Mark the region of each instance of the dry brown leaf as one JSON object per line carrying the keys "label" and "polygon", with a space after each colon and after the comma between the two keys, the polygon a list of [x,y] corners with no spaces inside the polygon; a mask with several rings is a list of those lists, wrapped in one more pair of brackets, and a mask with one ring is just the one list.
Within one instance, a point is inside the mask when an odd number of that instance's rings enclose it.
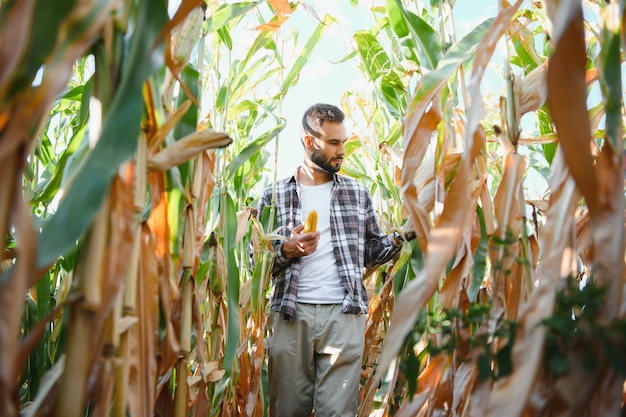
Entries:
{"label": "dry brown leaf", "polygon": [[199,132],[195,132],[184,137],[171,144],[150,158],[148,162],[148,167],[150,170],[165,171],[181,164],[191,159],[200,153],[208,149],[225,147],[231,144],[232,140],[227,134],[213,131],[209,128]]}
{"label": "dry brown leaf", "polygon": [[535,145],[553,143],[559,140],[557,134],[547,134],[535,137],[520,137],[518,141],[518,145]]}
{"label": "dry brown leaf", "polygon": [[180,348],[178,333],[174,329],[174,323],[177,319],[175,307],[180,299],[178,287],[173,284],[169,274],[171,262],[169,248],[170,235],[168,219],[168,211],[167,194],[165,190],[165,181],[164,174],[160,172],[154,172],[149,174],[152,203],[152,209],[147,223],[156,240],[155,251],[159,273],[159,292],[165,328],[165,338],[158,348],[159,359],[157,372],[160,383],[157,387],[157,396],[165,384],[166,380],[160,378],[172,369],[178,359]]}
{"label": "dry brown leaf", "polygon": [[134,326],[138,323],[138,317],[134,316],[125,316],[121,318],[120,317],[118,324],[118,328],[117,328],[120,334],[128,331]]}
{"label": "dry brown leaf", "polygon": [[247,308],[251,300],[252,283],[252,279],[246,281],[241,285],[239,299],[239,307],[242,308]]}
{"label": "dry brown leaf", "polygon": [[[553,37],[556,44],[555,53],[549,58],[548,77],[548,103],[556,128],[560,144],[572,176],[585,199],[593,217],[597,212],[597,195],[598,183],[594,159],[591,153],[591,144],[592,140],[591,129],[586,103],[587,92],[585,83],[587,56],[584,35],[583,16],[580,2],[561,2],[558,12],[552,18],[555,33]],[[555,2],[546,0],[546,5]]]}
{"label": "dry brown leaf", "polygon": [[280,28],[285,21],[289,18],[293,11],[288,0],[267,0],[269,2],[276,12],[276,20],[274,20],[265,24],[257,26],[254,30],[263,31],[275,31]]}
{"label": "dry brown leaf", "polygon": [[495,213],[492,198],[489,191],[487,183],[485,182],[480,193],[480,203],[483,211],[483,215],[485,222],[486,235],[491,236],[494,232],[496,226]]}
{"label": "dry brown leaf", "polygon": [[219,380],[224,375],[225,371],[219,368],[219,362],[215,361],[204,363],[200,365],[200,372],[204,381],[207,383],[215,382]]}
{"label": "dry brown leaf", "polygon": [[27,0],[23,1],[3,4],[5,8],[10,8],[10,11],[4,10],[6,16],[3,21],[2,28],[0,35],[0,61],[2,64],[0,67],[0,97],[6,97],[7,88],[9,87],[10,77],[14,74],[29,40],[31,39],[30,32],[34,15],[33,11],[36,3],[34,0]]}
{"label": "dry brown leaf", "polygon": [[[459,294],[463,289],[462,285],[464,281],[468,276],[472,263],[472,255],[466,250],[464,250],[465,255],[459,264],[454,267],[446,277],[440,291],[439,290],[440,301],[443,308],[450,309],[459,309]],[[466,244],[465,239],[461,239],[462,244]]]}
{"label": "dry brown leaf", "polygon": [[487,380],[481,381],[475,381],[472,389],[471,394],[468,399],[469,407],[468,405],[469,413],[469,417],[485,417],[486,413],[486,409],[488,404],[487,401],[492,388],[491,381]]}
{"label": "dry brown leaf", "polygon": [[465,416],[464,410],[467,409],[473,387],[478,375],[478,371],[473,361],[467,361],[462,363],[461,363],[455,371],[454,376],[454,384],[451,408],[459,416]]}
{"label": "dry brown leaf", "polygon": [[403,153],[400,149],[390,146],[389,146],[387,142],[383,142],[379,145],[379,149],[382,155],[386,156],[388,160],[392,162],[398,168],[402,169],[403,161]]}
{"label": "dry brown leaf", "polygon": [[515,96],[519,103],[518,110],[518,124],[520,118],[526,113],[538,110],[545,102],[547,98],[547,72],[548,60],[535,68],[522,79],[515,77],[514,84]]}
{"label": "dry brown leaf", "polygon": [[279,16],[287,16],[291,15],[293,11],[290,4],[288,0],[268,0],[268,2],[274,9]]}
{"label": "dry brown leaf", "polygon": [[261,311],[257,318],[259,321],[258,325],[253,331],[253,344],[255,347],[252,352],[251,357],[252,363],[250,377],[250,387],[246,398],[245,411],[245,415],[248,417],[254,417],[254,410],[258,408],[263,402],[260,397],[261,391],[261,385],[265,354],[265,314]]}
{"label": "dry brown leaf", "polygon": [[419,417],[423,416],[424,409],[427,409],[428,392],[423,392],[416,395],[409,401],[405,402],[401,405],[399,410],[394,414],[394,417]]}
{"label": "dry brown leaf", "polygon": [[[0,303],[3,313],[0,319],[0,415],[16,416],[18,408],[13,393],[18,391],[19,373],[23,370],[17,366],[26,360],[20,357],[20,337],[21,319],[25,304],[25,296],[31,278],[34,274],[37,239],[32,223],[29,208],[22,197],[20,187],[15,185],[16,181],[7,181],[7,184],[12,184],[12,212],[11,217],[16,236],[17,248],[17,258],[12,271],[2,271],[5,276],[0,293]],[[1,220],[8,221],[9,217]]]}
{"label": "dry brown leaf", "polygon": [[250,217],[251,219],[253,209],[251,207],[247,207],[237,212],[237,223],[236,242],[240,242],[246,234],[248,230]]}
{"label": "dry brown leaf", "polygon": [[186,100],[177,108],[175,112],[171,114],[163,124],[149,139],[148,147],[150,155],[154,153],[160,148],[167,136],[182,119],[191,106],[192,102],[190,100]]}
{"label": "dry brown leaf", "polygon": [[[526,282],[526,271],[521,262],[515,261],[511,265],[509,274],[504,275],[503,280],[503,294],[505,302],[505,312],[504,317],[509,320],[516,321],[518,317],[518,314],[522,306],[526,301],[525,292],[524,290]],[[524,259],[524,254],[522,246],[518,244],[517,247],[518,251],[517,255],[517,259]]]}
{"label": "dry brown leaf", "polygon": [[412,225],[414,225],[418,241],[423,250],[427,247],[427,237],[430,227],[430,223],[426,212],[419,203],[418,194],[418,188],[414,180],[429,143],[432,133],[436,128],[441,118],[440,110],[434,104],[426,114],[420,113],[425,110],[426,105],[420,104],[413,114],[406,114],[405,123],[414,123],[413,119],[419,119],[413,131],[405,129],[405,150],[402,174],[402,182],[403,204],[409,213]]}
{"label": "dry brown leaf", "polygon": [[381,290],[376,293],[370,301],[369,310],[367,317],[365,335],[365,345],[363,369],[361,376],[365,381],[361,386],[359,398],[359,415],[370,415],[374,407],[374,396],[375,390],[371,389],[374,382],[373,376],[380,351],[380,329],[384,324],[384,320],[385,316],[388,311],[394,281],[387,278]]}
{"label": "dry brown leaf", "polygon": [[[591,123],[586,108],[586,48],[584,36],[584,23],[581,3],[574,2],[560,5],[558,12],[553,17],[557,34],[555,52],[552,57],[548,74],[549,86],[549,105],[560,139],[561,147],[577,187],[585,198],[591,219],[593,240],[596,247],[594,254],[594,277],[599,284],[607,289],[608,296],[603,305],[603,315],[608,318],[612,318],[620,312],[622,302],[624,271],[624,239],[623,214],[624,210],[622,161],[623,155],[623,139],[621,123],[614,137],[606,138],[601,150],[595,159],[592,147]],[[617,5],[611,4],[606,8],[605,24],[610,23],[610,14],[617,10]]]}
{"label": "dry brown leaf", "polygon": [[[205,244],[207,231],[205,221],[210,205],[209,201],[212,196],[212,191],[215,184],[214,170],[215,170],[215,151],[202,152],[200,157],[196,158],[197,164],[202,166],[199,170],[197,165],[194,174],[194,188],[199,189],[197,199],[196,209],[195,252],[196,260],[200,260]],[[196,184],[197,180],[200,184]]]}
{"label": "dry brown leaf", "polygon": [[554,175],[553,179],[564,180],[560,182],[552,182],[553,191],[547,216],[546,224],[543,228],[541,239],[541,260],[537,274],[538,285],[521,315],[513,352],[513,370],[512,374],[496,383],[488,401],[486,416],[491,417],[507,415],[520,415],[528,402],[536,379],[542,365],[542,356],[545,337],[545,329],[537,324],[552,314],[555,298],[555,291],[559,284],[562,271],[563,254],[568,244],[574,217],[573,215],[578,197],[573,181],[565,175]]}
{"label": "dry brown leaf", "polygon": [[[522,276],[511,276],[511,272],[517,263],[519,251],[519,238],[522,225],[524,209],[523,190],[523,182],[524,174],[528,166],[528,157],[517,154],[510,153],[505,156],[503,167],[503,175],[495,196],[494,201],[497,223],[497,227],[489,242],[489,256],[492,266],[493,300],[492,317],[492,331],[495,331],[495,327],[502,314],[508,311],[513,311],[517,312],[518,306],[508,306],[506,293],[510,283],[516,288],[520,287]],[[506,317],[514,320],[517,317]]]}
{"label": "dry brown leaf", "polygon": [[421,163],[415,177],[415,183],[418,195],[415,210],[418,210],[422,218],[428,221],[428,229],[430,229],[430,223],[428,215],[434,208],[439,193],[443,194],[445,185],[454,177],[462,156],[461,152],[453,152],[449,151],[444,153],[438,166],[435,165],[435,156],[429,156]]}
{"label": "dry brown leaf", "polygon": [[143,224],[141,238],[141,252],[138,277],[137,278],[137,307],[138,326],[133,327],[129,333],[131,335],[130,370],[127,389],[128,393],[128,405],[132,415],[154,415],[154,405],[156,401],[155,390],[157,379],[157,369],[156,352],[159,323],[159,276],[155,252],[156,242],[148,226]]}
{"label": "dry brown leaf", "polygon": [[403,404],[394,416],[399,417],[411,417],[416,415],[416,413],[424,407],[429,399],[435,394],[439,386],[447,361],[446,355],[441,354],[431,358],[429,363],[419,376],[417,385],[418,389],[417,393],[410,401]]}
{"label": "dry brown leaf", "polygon": [[[40,83],[36,89],[29,88],[20,94],[14,94],[17,99],[8,106],[12,112],[0,136],[0,160],[9,157],[15,157],[14,152],[24,143],[37,137],[36,132],[45,114],[50,111],[51,106],[61,92],[66,88],[71,77],[75,62],[85,54],[108,20],[115,2],[114,0],[108,0],[96,3],[86,2],[80,2],[70,11],[66,19],[62,21],[56,34],[57,39],[53,49],[48,56],[43,66],[45,70]],[[72,41],[67,43],[67,32],[72,33]],[[8,48],[12,49],[15,45],[7,44]]]}

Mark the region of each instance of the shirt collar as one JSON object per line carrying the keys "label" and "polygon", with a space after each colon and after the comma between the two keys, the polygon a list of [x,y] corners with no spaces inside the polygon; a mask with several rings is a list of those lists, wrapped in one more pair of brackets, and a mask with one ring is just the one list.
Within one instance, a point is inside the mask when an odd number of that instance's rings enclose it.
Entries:
{"label": "shirt collar", "polygon": [[[297,174],[300,168],[301,167],[297,167],[296,169],[287,180],[288,183],[294,183],[299,184],[298,180],[297,179]],[[337,173],[333,173],[333,182],[336,184],[341,184],[342,182],[342,177],[341,175]]]}

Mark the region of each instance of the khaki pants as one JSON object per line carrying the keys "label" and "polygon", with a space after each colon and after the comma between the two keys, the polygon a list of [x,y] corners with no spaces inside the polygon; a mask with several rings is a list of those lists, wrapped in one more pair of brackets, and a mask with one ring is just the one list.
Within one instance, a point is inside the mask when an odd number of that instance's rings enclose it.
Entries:
{"label": "khaki pants", "polygon": [[271,417],[309,417],[314,408],[316,417],[353,417],[357,414],[366,315],[342,314],[342,305],[334,304],[325,305],[305,304],[298,304],[295,321],[284,321],[282,313],[271,311],[268,320],[269,337],[267,342],[269,387],[269,408]]}

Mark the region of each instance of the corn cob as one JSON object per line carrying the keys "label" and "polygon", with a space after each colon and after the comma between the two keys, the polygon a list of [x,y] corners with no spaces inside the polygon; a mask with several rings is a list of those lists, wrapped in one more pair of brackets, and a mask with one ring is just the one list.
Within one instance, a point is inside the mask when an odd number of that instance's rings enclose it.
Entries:
{"label": "corn cob", "polygon": [[225,290],[226,286],[226,262],[223,247],[220,245],[214,232],[211,232],[209,239],[209,266],[208,273],[209,287],[215,296],[221,296]]}
{"label": "corn cob", "polygon": [[315,232],[317,226],[318,214],[315,210],[311,210],[308,215],[306,220],[304,224],[304,233]]}

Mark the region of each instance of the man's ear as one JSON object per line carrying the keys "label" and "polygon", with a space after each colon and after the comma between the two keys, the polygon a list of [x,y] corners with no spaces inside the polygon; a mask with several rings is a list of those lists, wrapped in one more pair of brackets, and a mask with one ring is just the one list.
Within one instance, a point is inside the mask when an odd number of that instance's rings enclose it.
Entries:
{"label": "man's ear", "polygon": [[313,142],[314,138],[312,135],[308,135],[308,134],[304,136],[303,141],[306,149],[309,149],[313,147]]}

